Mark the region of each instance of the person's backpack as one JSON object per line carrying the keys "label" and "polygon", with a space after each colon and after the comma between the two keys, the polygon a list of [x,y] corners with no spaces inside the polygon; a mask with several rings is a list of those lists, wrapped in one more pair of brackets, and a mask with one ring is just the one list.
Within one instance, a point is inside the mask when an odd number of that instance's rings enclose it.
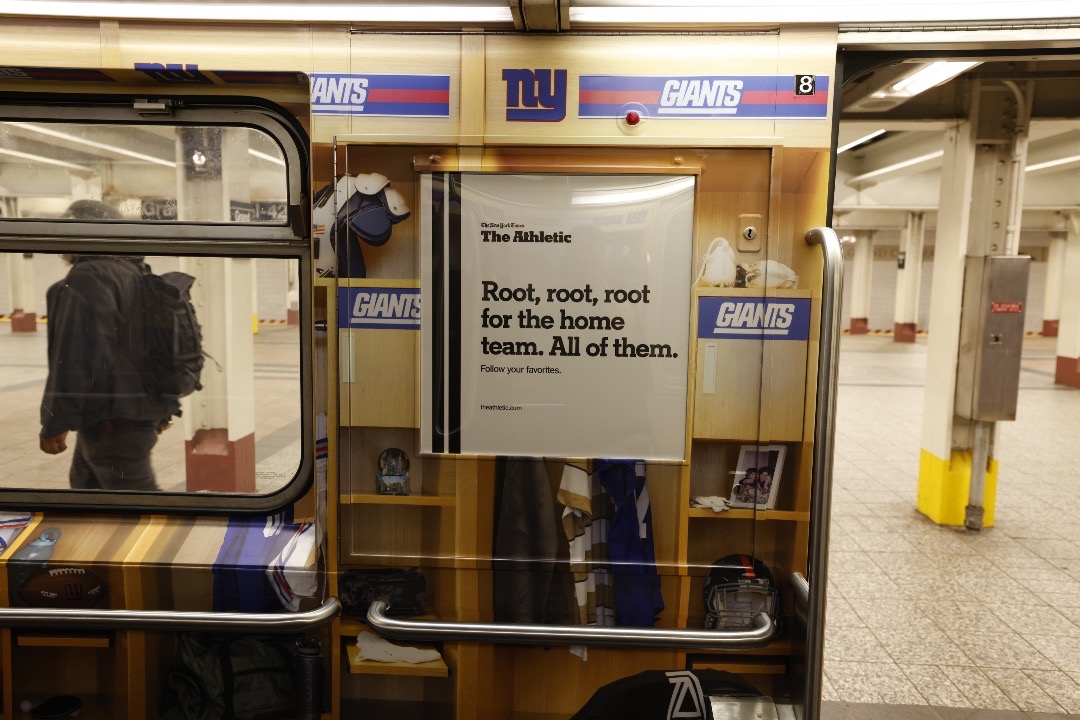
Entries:
{"label": "person's backpack", "polygon": [[144,361],[142,370],[145,389],[151,397],[177,399],[182,398],[202,388],[200,380],[205,359],[202,347],[202,334],[190,296],[190,289],[195,281],[194,277],[182,272],[169,272],[162,275],[141,272],[140,280],[144,329]]}
{"label": "person's backpack", "polygon": [[266,637],[240,634],[180,633],[177,638],[177,650],[166,672],[161,711],[161,720],[274,720],[297,717],[298,709],[297,677],[298,663],[290,642],[284,637]]}

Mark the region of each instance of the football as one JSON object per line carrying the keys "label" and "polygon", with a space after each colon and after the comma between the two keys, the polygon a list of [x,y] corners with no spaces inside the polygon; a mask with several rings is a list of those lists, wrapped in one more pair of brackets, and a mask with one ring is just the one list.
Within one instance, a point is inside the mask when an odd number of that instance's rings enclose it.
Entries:
{"label": "football", "polygon": [[47,608],[91,608],[99,606],[106,600],[108,589],[103,580],[93,573],[82,568],[72,567],[43,568],[35,572],[18,587],[18,596],[27,606]]}

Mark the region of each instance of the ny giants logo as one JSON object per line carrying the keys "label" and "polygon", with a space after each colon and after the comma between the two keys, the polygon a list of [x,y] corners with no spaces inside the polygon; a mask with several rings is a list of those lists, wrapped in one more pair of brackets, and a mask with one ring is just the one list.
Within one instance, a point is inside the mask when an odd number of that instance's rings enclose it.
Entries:
{"label": "ny giants logo", "polygon": [[135,63],[135,70],[142,72],[161,83],[180,84],[213,84],[212,80],[201,72],[196,64],[186,64],[172,63],[168,64],[154,63]]}
{"label": "ny giants logo", "polygon": [[567,71],[546,69],[502,69],[502,79],[507,83],[506,100],[506,121],[514,121],[559,122],[565,118],[566,110]]}

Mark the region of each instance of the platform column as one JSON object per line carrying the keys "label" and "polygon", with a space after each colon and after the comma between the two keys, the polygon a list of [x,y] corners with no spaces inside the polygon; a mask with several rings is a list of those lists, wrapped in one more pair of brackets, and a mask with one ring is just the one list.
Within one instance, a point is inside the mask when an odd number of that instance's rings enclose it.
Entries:
{"label": "platform column", "polygon": [[939,525],[964,525],[972,529],[993,526],[996,500],[997,463],[993,458],[995,422],[967,420],[956,413],[956,370],[958,362],[966,256],[1016,254],[1027,144],[1026,139],[1032,89],[1004,83],[974,84],[969,116],[946,131],[933,273],[917,509]]}
{"label": "platform column", "polygon": [[[1080,387],[1080,284],[1072,282],[1062,284],[1060,299],[1060,315],[1056,353],[1057,357],[1055,375],[1055,383],[1072,387]],[[1068,278],[1080,278],[1080,212],[1072,211],[1066,215],[1067,231],[1064,250],[1063,267],[1064,276]]]}
{"label": "platform column", "polygon": [[852,285],[850,321],[850,334],[854,335],[865,334],[869,332],[869,314],[871,302],[873,250],[873,231],[863,231],[855,234],[854,256],[851,268],[851,281]]}
{"label": "platform column", "polygon": [[914,343],[916,339],[925,225],[923,213],[908,213],[905,229],[902,234],[898,257],[894,331],[894,342]]}
{"label": "platform column", "polygon": [[[203,389],[183,401],[185,444],[186,487],[188,491],[247,492],[255,491],[254,382],[254,262],[251,258],[187,257],[181,260],[181,270],[197,278],[191,293],[202,330],[204,352],[208,356],[201,377]],[[237,220],[233,210],[250,201],[249,189],[244,184],[247,172],[230,173],[232,166],[246,166],[247,156],[242,135],[224,138],[217,134],[231,131],[195,127],[178,139],[178,212],[180,220],[220,222],[224,219]],[[204,159],[201,167],[193,170],[189,159],[195,151]]]}
{"label": "platform column", "polygon": [[33,267],[33,256],[27,252],[17,254],[9,254],[8,273],[11,290],[11,302],[12,306],[11,327],[11,332],[33,332],[37,331],[36,310],[34,305],[35,289]]}
{"label": "platform column", "polygon": [[1046,337],[1058,337],[1066,253],[1067,235],[1055,232],[1051,238],[1048,251],[1043,310],[1043,317],[1041,334]]}

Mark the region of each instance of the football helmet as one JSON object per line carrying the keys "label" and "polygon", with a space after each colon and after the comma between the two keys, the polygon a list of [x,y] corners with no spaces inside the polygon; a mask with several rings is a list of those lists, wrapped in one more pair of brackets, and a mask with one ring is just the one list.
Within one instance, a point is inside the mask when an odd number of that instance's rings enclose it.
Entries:
{"label": "football helmet", "polygon": [[776,623],[780,607],[780,596],[771,572],[763,562],[746,554],[732,554],[719,559],[713,563],[704,585],[704,603],[706,612],[705,629],[743,629],[750,628],[757,613],[764,612]]}

